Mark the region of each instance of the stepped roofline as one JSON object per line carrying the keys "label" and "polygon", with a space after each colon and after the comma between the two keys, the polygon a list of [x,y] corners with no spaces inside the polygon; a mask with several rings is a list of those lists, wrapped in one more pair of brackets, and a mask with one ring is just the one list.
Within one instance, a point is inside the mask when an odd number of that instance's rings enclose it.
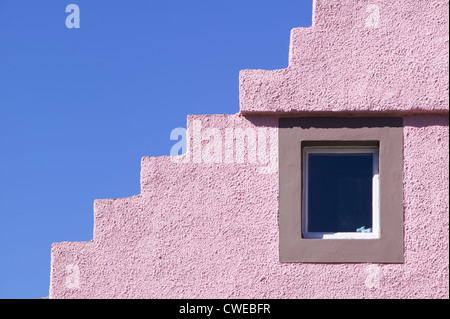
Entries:
{"label": "stepped roofline", "polygon": [[277,70],[241,70],[240,75],[240,114],[273,114],[334,113],[338,112],[357,113],[449,113],[449,82],[448,78],[449,64],[448,13],[450,4],[445,0],[418,1],[414,0],[380,0],[366,1],[314,0],[313,25],[308,28],[295,28],[291,32],[288,68]]}

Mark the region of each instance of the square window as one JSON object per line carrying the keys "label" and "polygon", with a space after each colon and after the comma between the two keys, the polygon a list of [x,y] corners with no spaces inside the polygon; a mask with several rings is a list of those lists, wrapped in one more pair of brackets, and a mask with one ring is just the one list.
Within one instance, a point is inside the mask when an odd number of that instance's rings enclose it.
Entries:
{"label": "square window", "polygon": [[375,117],[334,117],[309,117],[297,118],[279,118],[279,249],[281,262],[328,263],[404,263],[403,224],[403,118]]}
{"label": "square window", "polygon": [[303,209],[302,213],[303,223],[302,233],[304,238],[315,239],[345,239],[354,238],[367,239],[379,237],[378,181],[378,147],[328,147],[303,147]]}

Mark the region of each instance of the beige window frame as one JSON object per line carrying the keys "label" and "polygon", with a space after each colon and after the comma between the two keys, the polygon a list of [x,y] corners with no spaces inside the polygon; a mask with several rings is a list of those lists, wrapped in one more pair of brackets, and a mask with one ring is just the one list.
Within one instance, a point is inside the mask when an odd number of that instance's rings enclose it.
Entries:
{"label": "beige window frame", "polygon": [[[372,118],[363,117],[343,118],[313,117],[295,118],[291,117],[279,120],[279,243],[280,262],[331,263],[361,263],[365,262],[382,263],[404,263],[403,232],[403,124],[401,118],[376,117]],[[358,147],[377,148],[378,161],[379,231],[379,235],[375,238],[340,238],[318,239],[307,238],[303,235],[304,205],[304,176],[303,153],[304,147],[341,147],[345,148]]]}

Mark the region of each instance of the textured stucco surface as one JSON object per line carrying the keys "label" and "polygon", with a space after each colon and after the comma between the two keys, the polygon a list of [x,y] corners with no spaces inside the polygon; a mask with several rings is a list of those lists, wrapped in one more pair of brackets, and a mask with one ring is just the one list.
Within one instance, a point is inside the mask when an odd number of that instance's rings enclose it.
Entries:
{"label": "textured stucco surface", "polygon": [[337,112],[349,111],[356,112],[395,111],[399,113],[428,111],[433,112],[448,111],[449,103],[448,89],[449,51],[448,33],[449,23],[448,15],[449,5],[447,0],[404,0],[400,1],[384,0],[371,1],[351,0],[314,0],[313,26],[309,28],[297,28],[292,30],[288,68],[279,70],[243,70],[240,74],[240,113]]}
{"label": "textured stucco surface", "polygon": [[[132,198],[97,200],[94,206],[95,229],[93,241],[84,243],[57,243],[52,246],[51,298],[448,298],[449,232],[448,117],[416,115],[405,117],[404,150],[405,263],[400,265],[338,264],[288,264],[279,262],[278,245],[278,173],[260,174],[255,164],[199,163],[175,163],[167,157],[146,157],[142,159],[141,194]],[[222,131],[229,126],[238,127],[273,126],[276,118],[250,119],[234,115],[226,115],[190,117],[202,121],[202,129],[210,125]],[[74,288],[66,283],[72,274],[66,270],[68,265],[77,265],[79,272],[79,285]]]}
{"label": "textured stucco surface", "polygon": [[[51,249],[51,269],[50,298],[449,298],[449,189],[448,64],[448,16],[448,1],[376,1],[380,7],[380,28],[368,30],[361,28],[361,13],[366,14],[366,1],[315,1],[314,27],[292,30],[289,69],[276,71],[248,70],[241,72],[241,114],[188,116],[187,126],[190,133],[189,151],[185,157],[143,157],[141,165],[141,193],[131,198],[97,200],[94,204],[94,229],[92,241],[54,243]],[[404,122],[404,220],[405,264],[318,264],[280,263],[278,249],[278,171],[273,169],[273,158],[277,158],[277,113],[294,112],[296,116],[330,112],[338,116],[369,112],[379,116],[402,115]],[[237,142],[230,143],[230,129],[249,129],[257,138],[244,146],[245,161],[237,160]]]}

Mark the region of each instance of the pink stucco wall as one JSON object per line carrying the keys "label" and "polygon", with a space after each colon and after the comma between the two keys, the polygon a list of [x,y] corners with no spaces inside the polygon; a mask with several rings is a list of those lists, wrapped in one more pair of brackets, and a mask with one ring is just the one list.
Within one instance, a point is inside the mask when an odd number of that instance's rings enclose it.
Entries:
{"label": "pink stucco wall", "polygon": [[241,113],[336,112],[448,112],[449,108],[448,83],[448,53],[449,3],[445,0],[345,0],[314,0],[313,26],[309,28],[296,28],[292,30],[289,58],[289,67],[281,70],[243,70],[240,74],[240,103]]}
{"label": "pink stucco wall", "polygon": [[[190,135],[189,152],[183,157],[143,157],[141,174],[141,194],[129,198],[96,200],[94,204],[94,229],[92,241],[55,243],[52,247],[50,298],[449,298],[449,173],[448,78],[448,67],[442,64],[448,59],[448,50],[441,45],[448,40],[448,18],[442,18],[448,11],[448,1],[372,1],[380,6],[380,18],[376,36],[370,33],[375,29],[359,30],[366,6],[372,3],[364,1],[322,1],[315,2],[314,23],[312,29],[293,30],[290,57],[291,65],[296,64],[296,70],[258,71],[242,71],[241,76],[241,115],[194,115],[188,117],[187,125]],[[320,264],[280,263],[278,252],[278,222],[277,117],[287,111],[303,116],[332,112],[337,116],[372,112],[378,116],[398,114],[404,118],[404,198],[405,264]],[[238,155],[238,141],[230,139],[230,132],[236,133],[240,127],[252,136],[249,144],[244,144],[245,157],[242,162]],[[363,71],[342,61],[351,52],[358,56],[372,67]],[[409,25],[412,47],[402,43],[399,30]],[[319,53],[324,64],[314,65],[317,61],[312,61]],[[333,36],[337,45],[331,45],[328,35]],[[360,90],[355,81],[366,84]],[[321,45],[316,53],[311,46]],[[344,83],[332,78],[339,75]],[[385,36],[399,41],[384,40]],[[373,38],[376,42],[369,51]],[[385,64],[394,60],[392,67]],[[429,45],[436,51],[429,52]]]}

